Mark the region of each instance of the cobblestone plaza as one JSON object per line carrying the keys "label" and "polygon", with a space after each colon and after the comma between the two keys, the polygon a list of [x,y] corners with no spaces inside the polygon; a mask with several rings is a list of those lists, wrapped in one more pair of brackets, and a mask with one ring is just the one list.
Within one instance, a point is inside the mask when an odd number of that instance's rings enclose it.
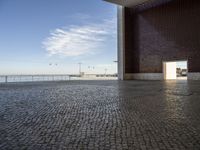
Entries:
{"label": "cobblestone plaza", "polygon": [[68,81],[66,82],[49,82],[27,83],[12,83],[0,85],[0,150],[20,150],[24,149],[37,150],[55,149],[58,150],[66,149],[73,150],[129,150],[177,150],[200,150],[200,82],[198,81],[140,81]]}

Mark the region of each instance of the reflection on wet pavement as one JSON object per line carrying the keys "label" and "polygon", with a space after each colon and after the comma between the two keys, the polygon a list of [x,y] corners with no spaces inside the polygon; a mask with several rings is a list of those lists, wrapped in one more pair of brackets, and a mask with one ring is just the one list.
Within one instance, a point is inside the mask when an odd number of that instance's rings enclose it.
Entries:
{"label": "reflection on wet pavement", "polygon": [[0,149],[71,149],[102,149],[106,150],[115,149],[135,149],[146,150],[153,149],[176,149],[185,150],[192,149],[200,150],[200,82],[196,81],[170,81],[166,82],[156,81],[68,81],[66,82],[49,82],[6,84],[0,85]]}

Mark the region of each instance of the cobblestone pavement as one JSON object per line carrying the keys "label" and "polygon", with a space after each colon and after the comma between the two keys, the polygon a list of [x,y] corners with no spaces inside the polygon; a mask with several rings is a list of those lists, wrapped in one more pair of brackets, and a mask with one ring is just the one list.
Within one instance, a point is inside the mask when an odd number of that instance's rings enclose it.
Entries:
{"label": "cobblestone pavement", "polygon": [[67,81],[69,82],[23,83],[0,85],[0,150],[21,150],[26,149],[35,150],[52,149],[59,150],[63,149],[76,150],[129,150],[162,150],[166,149],[171,150],[200,150],[200,82],[172,81],[167,82],[153,81]]}

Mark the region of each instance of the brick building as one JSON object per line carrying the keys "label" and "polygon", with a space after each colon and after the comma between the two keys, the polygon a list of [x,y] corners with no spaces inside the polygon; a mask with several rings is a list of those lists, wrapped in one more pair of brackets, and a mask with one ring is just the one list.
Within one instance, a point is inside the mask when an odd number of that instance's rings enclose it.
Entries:
{"label": "brick building", "polygon": [[113,3],[118,4],[118,45],[119,79],[140,79],[161,80],[165,79],[165,62],[180,61],[182,60],[187,61],[188,71],[188,80],[200,80],[200,0],[105,0]]}

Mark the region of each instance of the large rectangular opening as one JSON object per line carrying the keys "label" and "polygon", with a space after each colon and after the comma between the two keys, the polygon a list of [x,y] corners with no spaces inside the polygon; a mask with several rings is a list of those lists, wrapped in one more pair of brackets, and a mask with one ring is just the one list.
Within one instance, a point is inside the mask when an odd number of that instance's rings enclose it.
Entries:
{"label": "large rectangular opening", "polygon": [[188,65],[187,60],[182,60],[180,61],[169,61],[163,62],[163,67],[164,79],[167,80],[187,80]]}

